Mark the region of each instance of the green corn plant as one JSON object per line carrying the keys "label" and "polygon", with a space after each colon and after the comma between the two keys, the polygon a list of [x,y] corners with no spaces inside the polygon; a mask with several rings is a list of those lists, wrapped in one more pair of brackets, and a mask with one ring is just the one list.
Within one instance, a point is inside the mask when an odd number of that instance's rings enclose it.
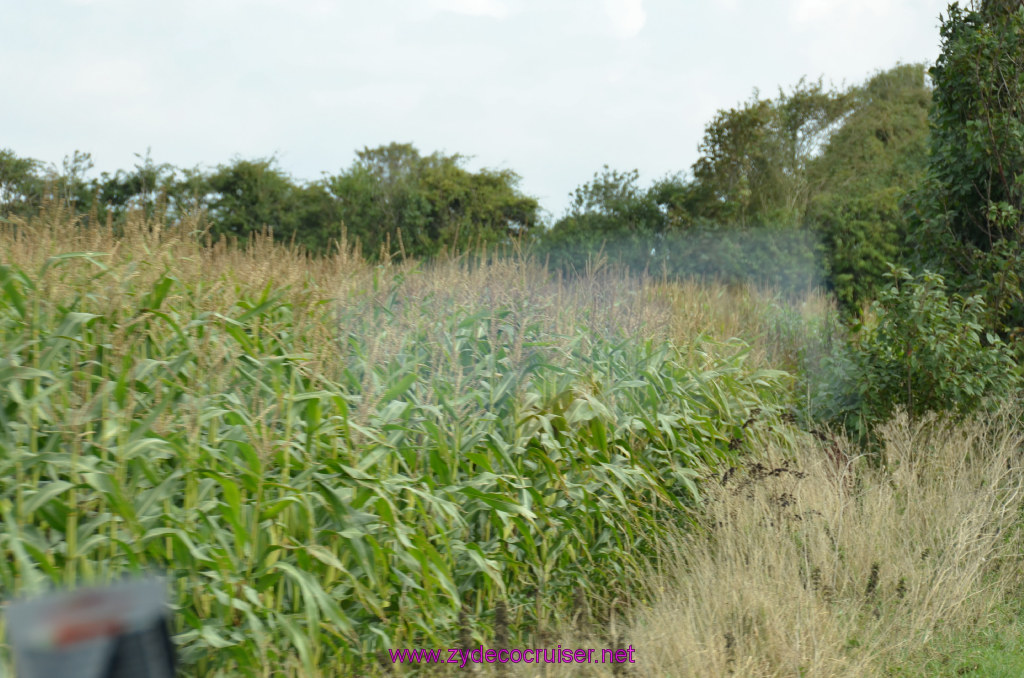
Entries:
{"label": "green corn plant", "polygon": [[406,281],[375,271],[375,292],[338,305],[332,314],[312,292],[277,285],[189,279],[143,260],[111,265],[90,253],[54,259],[36,273],[0,265],[0,543],[0,584],[5,595],[114,578],[128,572],[161,569],[172,583],[175,640],[186,671],[196,675],[270,675],[271,667],[285,667],[294,675],[329,675],[340,664],[359,674],[383,648],[455,644],[465,623],[483,640],[494,635],[498,603],[505,603],[517,640],[568,611],[582,594],[599,616],[613,613],[605,592],[628,590],[670,525],[688,522],[701,505],[700,481],[765,434],[746,425],[755,414],[770,422],[788,405],[789,375],[748,366],[747,344],[695,338],[689,345],[642,339],[582,315],[561,334],[523,303],[477,310],[427,296],[415,302],[404,297]]}

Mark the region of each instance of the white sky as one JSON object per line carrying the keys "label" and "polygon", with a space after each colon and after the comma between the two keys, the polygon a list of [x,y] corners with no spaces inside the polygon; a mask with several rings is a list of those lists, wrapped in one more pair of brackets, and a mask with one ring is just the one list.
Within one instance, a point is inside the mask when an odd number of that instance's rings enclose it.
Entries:
{"label": "white sky", "polygon": [[92,153],[97,172],[131,168],[149,146],[155,161],[186,167],[277,155],[282,169],[307,181],[350,167],[358,148],[411,141],[424,154],[437,151],[473,156],[469,168],[508,168],[523,176],[522,187],[557,218],[567,205],[569,192],[606,164],[620,170],[639,169],[644,183],[691,167],[705,125],[718,109],[734,107],[758,88],[767,97],[807,76],[841,84],[855,84],[899,62],[934,61],[939,52],[938,17],[947,10],[943,0],[0,0],[0,147],[54,164],[76,149]]}

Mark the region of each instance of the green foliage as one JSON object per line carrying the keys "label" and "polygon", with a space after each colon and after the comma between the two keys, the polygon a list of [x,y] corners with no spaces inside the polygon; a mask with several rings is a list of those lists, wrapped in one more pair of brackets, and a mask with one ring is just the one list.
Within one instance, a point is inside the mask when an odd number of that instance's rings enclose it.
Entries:
{"label": "green foliage", "polygon": [[740,226],[770,224],[793,226],[799,224],[811,195],[812,188],[807,175],[808,163],[848,111],[850,103],[848,94],[825,89],[820,81],[809,84],[802,80],[788,93],[781,91],[775,100],[759,99],[756,90],[752,99],[739,108],[720,111],[707,126],[699,150],[701,156],[693,166],[693,175],[702,198],[696,211],[703,219]]}
{"label": "green foliage", "polygon": [[721,111],[707,126],[691,181],[677,175],[664,178],[645,190],[640,187],[638,171],[620,172],[605,166],[591,181],[575,189],[568,213],[540,238],[539,252],[560,268],[579,271],[600,254],[635,271],[647,270],[676,276],[709,275],[729,280],[770,280],[791,288],[792,278],[819,280],[815,237],[787,234],[776,230],[799,225],[811,192],[807,169],[809,161],[847,109],[849,96],[803,80],[788,93],[781,92],[776,100],[753,99],[740,108]]}
{"label": "green foliage", "polygon": [[900,261],[903,253],[901,246],[904,238],[899,202],[904,193],[897,185],[867,193],[834,193],[822,198],[811,217],[813,225],[822,235],[830,282],[841,308],[848,313],[854,313],[866,302],[874,298],[883,281],[882,277],[889,263]]}
{"label": "green foliage", "polygon": [[1017,2],[984,2],[980,9],[964,9],[954,2],[941,25],[942,48],[939,58],[929,72],[934,83],[934,103],[931,113],[930,161],[927,180],[916,196],[915,230],[910,244],[928,242],[928,248],[919,248],[918,262],[946,271],[953,287],[962,293],[983,295],[988,311],[985,324],[1006,336],[1024,325],[1024,287],[1020,276],[1024,265],[1024,72],[1020,66],[1024,57],[1024,11]]}
{"label": "green foliage", "polygon": [[537,253],[555,267],[571,271],[583,271],[589,263],[604,255],[615,263],[640,272],[658,261],[649,252],[663,240],[668,221],[651,192],[640,188],[638,171],[621,172],[606,166],[594,175],[592,180],[574,190],[571,203],[566,215],[541,236]]}
{"label": "green foliage", "polygon": [[276,240],[287,243],[295,242],[314,252],[325,252],[333,239],[337,240],[341,233],[338,208],[326,190],[320,185],[301,185],[277,167],[274,159],[248,161],[239,159],[228,165],[222,165],[205,179],[206,201],[211,221],[211,232],[215,235],[228,235],[244,239],[266,228],[270,228]]}
{"label": "green foliage", "polygon": [[0,215],[15,215],[25,218],[34,215],[44,200],[55,201],[67,208],[83,213],[88,211],[93,203],[93,185],[86,177],[94,165],[91,154],[78,151],[64,158],[60,170],[53,166],[48,167],[42,162],[27,158],[20,158],[11,151],[4,150],[0,152]]}
{"label": "green foliage", "polygon": [[574,190],[569,210],[569,217],[580,218],[586,215],[605,217],[614,221],[629,231],[657,232],[663,229],[663,221],[657,208],[639,186],[639,173],[636,169],[628,172],[619,172],[605,165],[601,172],[595,173],[592,180]]}
{"label": "green foliage", "polygon": [[[195,188],[194,177],[198,174],[197,170],[183,172],[183,179],[178,178],[179,170],[166,163],[156,163],[147,149],[146,155],[135,154],[138,161],[130,171],[118,170],[112,174],[105,172],[86,186],[84,200],[78,211],[94,212],[101,224],[108,219],[116,229],[122,227],[130,210],[141,210],[149,219],[154,216],[161,201],[168,210],[172,219],[178,216],[190,206],[183,195],[184,186]],[[207,187],[204,177],[201,193],[205,194]]]}
{"label": "green foliage", "polygon": [[881,288],[888,263],[902,259],[907,226],[901,205],[904,195],[919,182],[927,161],[928,120],[927,115],[931,94],[925,82],[924,64],[901,65],[876,75],[865,84],[850,91],[851,110],[825,146],[822,153],[811,161],[809,168],[810,183],[817,188],[806,214],[807,225],[821,235],[829,278],[841,307],[848,312],[855,312]]}
{"label": "green foliage", "polygon": [[236,159],[207,172],[197,168],[180,170],[168,164],[156,164],[148,153],[129,171],[105,172],[95,179],[87,176],[93,165],[91,154],[78,152],[65,159],[62,170],[44,168],[40,162],[16,157],[11,151],[0,152],[0,214],[37,215],[44,200],[55,200],[76,212],[84,223],[110,224],[120,229],[130,210],[142,210],[150,220],[159,208],[169,226],[194,211],[206,211],[212,236],[244,238],[268,228],[278,242],[297,243],[316,255],[330,252],[346,227],[349,237],[362,243],[363,254],[373,259],[400,254],[427,257],[446,249],[459,250],[486,244],[504,244],[529,232],[539,221],[539,203],[518,190],[519,176],[508,170],[467,171],[462,155],[420,155],[412,145],[394,144],[360,151],[351,169],[316,182],[298,182],[278,167],[276,159]]}
{"label": "green foliage", "polygon": [[65,156],[61,173],[52,168],[48,174],[48,182],[53,192],[51,197],[78,211],[85,211],[90,203],[90,188],[86,180],[86,176],[94,166],[91,154],[75,150],[71,156]]}
{"label": "green foliage", "polygon": [[898,406],[915,418],[932,411],[959,417],[1014,394],[1017,383],[1017,370],[1008,347],[983,327],[984,303],[980,296],[965,298],[947,293],[943,276],[928,272],[916,277],[903,268],[891,267],[888,286],[871,306],[871,313],[863,323],[852,328],[855,334],[849,343],[839,348],[833,363],[833,390],[825,395],[823,405],[826,418],[846,425],[851,432],[860,437],[868,436],[875,425],[886,421]]}
{"label": "green foliage", "polygon": [[527,232],[539,222],[537,200],[522,195],[517,189],[519,177],[509,170],[483,170],[474,174],[463,167],[465,158],[459,155],[446,156],[440,153],[423,156],[410,144],[394,144],[358,151],[356,163],[348,170],[321,183],[338,200],[341,217],[351,237],[359,239],[367,256],[374,259],[382,253],[389,256],[402,252],[410,256],[431,256],[444,249],[462,250],[470,245],[501,243]]}
{"label": "green foliage", "polygon": [[293,184],[284,172],[276,168],[274,159],[250,161],[239,159],[232,163],[220,166],[207,180],[212,195],[208,198],[210,215],[214,225],[212,231],[218,235],[232,235],[245,240],[252,232],[258,232],[268,227],[278,234],[294,232],[293,212],[290,208],[293,201]]}
{"label": "green foliage", "polygon": [[943,629],[923,648],[916,652],[903,655],[898,663],[890,666],[886,675],[895,678],[1014,678],[1024,674],[1024,617],[1020,609],[1019,600],[1011,599],[989,613],[984,624],[977,624],[972,629],[952,631]]}
{"label": "green foliage", "polygon": [[648,191],[649,196],[658,207],[664,218],[664,231],[679,231],[693,228],[700,219],[706,224],[707,220],[700,209],[704,198],[703,192],[699,184],[688,180],[680,174],[667,176],[654,182]]}
{"label": "green foliage", "polygon": [[40,201],[43,191],[43,182],[38,175],[43,166],[41,162],[30,158],[19,157],[11,149],[0,149],[0,217],[10,214],[14,214],[25,217],[32,213],[36,204]]}
{"label": "green foliage", "polygon": [[541,237],[537,252],[553,266],[568,271],[581,272],[600,258],[638,273],[645,272],[677,278],[704,277],[731,283],[769,283],[787,291],[805,290],[824,283],[816,236],[808,231],[771,225],[756,227],[718,227],[712,223],[694,223],[690,210],[700,200],[694,185],[674,176],[662,179],[646,190],[640,188],[638,171],[620,172],[606,166],[590,182],[576,189],[569,212]]}
{"label": "green foliage", "polygon": [[926,157],[927,107],[930,100],[922,65],[903,65],[879,74],[863,85],[838,92],[804,80],[772,100],[755,97],[740,107],[719,112],[707,126],[691,179],[668,176],[644,190],[638,184],[638,172],[617,172],[607,167],[574,192],[572,207],[540,240],[540,253],[565,270],[579,270],[599,255],[638,271],[646,270],[676,276],[711,276],[725,280],[767,282],[792,290],[829,282],[846,310],[852,310],[875,293],[888,262],[899,260],[905,235],[901,202],[905,192],[918,181]]}

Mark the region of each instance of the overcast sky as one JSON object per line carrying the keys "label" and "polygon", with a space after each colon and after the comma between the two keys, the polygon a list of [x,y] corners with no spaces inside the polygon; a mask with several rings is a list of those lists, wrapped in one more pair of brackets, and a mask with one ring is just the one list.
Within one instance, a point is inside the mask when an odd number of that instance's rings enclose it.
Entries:
{"label": "overcast sky", "polygon": [[855,84],[899,62],[934,61],[938,54],[938,18],[948,3],[939,0],[0,0],[0,147],[54,164],[76,149],[92,153],[97,171],[131,167],[149,146],[154,160],[181,167],[214,166],[235,158],[278,157],[281,167],[298,179],[309,180],[350,167],[356,150],[397,141],[413,143],[424,154],[436,151],[473,156],[469,168],[509,168],[524,177],[521,186],[556,217],[562,215],[570,191],[606,164],[620,170],[639,169],[644,183],[691,167],[705,124],[718,109],[734,107],[757,89],[769,96],[807,76],[840,84]]}

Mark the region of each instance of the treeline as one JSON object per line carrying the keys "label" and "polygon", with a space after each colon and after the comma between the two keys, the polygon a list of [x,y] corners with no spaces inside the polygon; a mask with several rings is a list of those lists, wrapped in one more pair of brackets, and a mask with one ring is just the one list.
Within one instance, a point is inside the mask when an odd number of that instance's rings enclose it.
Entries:
{"label": "treeline", "polygon": [[639,172],[605,168],[575,190],[568,211],[552,223],[545,223],[537,200],[519,191],[519,176],[509,170],[468,171],[463,155],[422,154],[409,143],[362,149],[348,170],[310,182],[297,181],[281,170],[273,159],[237,160],[209,170],[183,170],[142,157],[133,169],[90,178],[91,156],[75,152],[59,169],[0,150],[0,212],[29,217],[47,200],[57,200],[77,211],[85,221],[117,226],[131,209],[157,210],[172,221],[188,210],[204,210],[213,237],[236,236],[269,227],[278,240],[299,243],[315,254],[328,251],[344,229],[350,242],[359,242],[365,257],[395,256],[428,257],[442,251],[519,240],[556,268],[581,270],[598,255],[632,268],[671,275],[707,275],[727,279],[760,279],[790,289],[825,282],[845,310],[853,313],[879,294],[891,263],[942,271],[958,291],[983,294],[994,326],[1005,334],[1024,324],[1022,297],[1021,209],[1024,198],[1024,100],[1016,67],[1022,56],[1021,19],[1012,0],[990,0],[969,11],[952,4],[942,27],[943,51],[936,65],[902,64],[843,90],[804,80],[768,99],[757,93],[737,107],[720,111],[706,126],[696,162],[687,170],[641,186]]}
{"label": "treeline", "polygon": [[853,88],[838,90],[805,81],[769,100],[756,95],[736,108],[720,111],[706,127],[697,162],[685,173],[665,177],[644,188],[638,172],[605,168],[574,191],[570,208],[552,224],[543,222],[538,201],[519,191],[519,176],[509,170],[468,171],[463,155],[421,154],[413,145],[397,143],[360,151],[348,170],[310,182],[296,181],[272,159],[238,159],[209,170],[181,169],[142,156],[132,169],[91,176],[92,157],[76,151],[59,169],[0,150],[0,212],[29,217],[47,200],[60,202],[81,214],[83,220],[118,227],[131,209],[158,210],[172,221],[189,211],[204,210],[212,237],[245,236],[268,227],[278,240],[298,243],[314,253],[327,253],[345,229],[349,242],[358,242],[365,257],[395,256],[428,257],[441,251],[520,240],[555,267],[580,271],[598,255],[630,268],[674,275],[704,275],[727,279],[756,277],[790,289],[823,282],[833,287],[841,301],[851,307],[871,293],[889,261],[899,252],[906,228],[898,200],[917,182],[925,166],[930,98],[923,65],[901,65]]}
{"label": "treeline", "polygon": [[687,177],[667,177],[642,190],[636,174],[606,170],[576,191],[570,210],[543,239],[557,259],[578,265],[582,257],[614,242],[614,255],[634,266],[683,275],[712,275],[728,279],[756,277],[789,288],[827,282],[845,305],[853,307],[872,294],[889,261],[897,256],[906,234],[906,219],[898,203],[919,179],[926,165],[930,92],[925,80],[925,65],[901,65],[874,76],[864,84],[840,91],[804,81],[770,99],[757,95],[736,108],[720,111],[706,127],[698,158]]}
{"label": "treeline", "polygon": [[120,226],[130,210],[158,211],[172,223],[188,212],[204,211],[214,238],[233,236],[244,239],[252,232],[270,228],[276,239],[301,245],[313,253],[325,253],[339,240],[343,227],[350,242],[359,242],[367,258],[376,259],[383,254],[428,257],[445,248],[455,249],[501,241],[533,229],[540,223],[538,202],[518,191],[519,177],[511,171],[467,171],[463,155],[421,154],[411,144],[394,144],[360,151],[349,169],[313,182],[299,182],[281,169],[274,158],[250,160],[240,158],[210,170],[184,169],[154,162],[148,153],[132,168],[88,178],[93,166],[92,155],[75,151],[59,169],[5,150],[0,151],[0,213],[25,217],[33,216],[46,201],[58,201],[79,213],[84,221]]}

